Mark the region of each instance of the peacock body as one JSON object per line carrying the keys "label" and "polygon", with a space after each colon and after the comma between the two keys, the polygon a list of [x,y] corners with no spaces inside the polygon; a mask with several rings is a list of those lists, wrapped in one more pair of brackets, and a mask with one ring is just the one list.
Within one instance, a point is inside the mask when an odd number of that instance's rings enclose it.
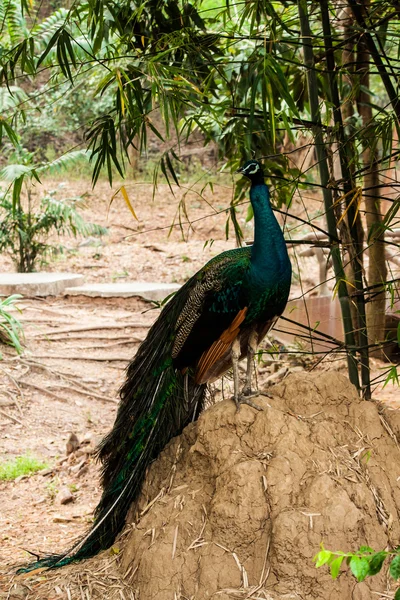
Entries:
{"label": "peacock body", "polygon": [[[86,536],[65,553],[47,556],[23,568],[20,573],[40,568],[54,568],[95,555],[101,550],[110,547],[123,527],[128,510],[139,493],[146,469],[170,440],[181,432],[186,425],[197,418],[203,407],[207,384],[220,377],[232,366],[234,374],[234,399],[238,408],[242,402],[258,408],[250,399],[254,393],[251,387],[252,360],[258,345],[285,307],[289,294],[291,279],[291,266],[282,232],[271,208],[268,190],[260,163],[253,160],[247,162],[239,171],[251,180],[250,198],[254,213],[255,232],[253,246],[225,251],[213,258],[184,285],[164,307],[128,368],[125,382],[120,391],[121,400],[113,428],[100,445],[98,455],[103,465],[102,478],[103,493],[95,512],[94,523]],[[247,380],[243,391],[239,393],[238,361],[247,356]]]}

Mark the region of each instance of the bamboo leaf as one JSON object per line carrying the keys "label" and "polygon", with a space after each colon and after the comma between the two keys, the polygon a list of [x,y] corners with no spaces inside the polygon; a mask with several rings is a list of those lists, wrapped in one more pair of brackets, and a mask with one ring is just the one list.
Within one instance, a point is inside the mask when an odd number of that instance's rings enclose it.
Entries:
{"label": "bamboo leaf", "polygon": [[127,204],[128,208],[133,216],[136,220],[139,220],[130,201],[129,197],[126,190],[125,186],[121,186],[112,196],[109,204],[109,208],[110,208],[112,203],[117,195],[121,192],[122,195],[126,204]]}
{"label": "bamboo leaf", "polygon": [[173,195],[175,195],[170,182],[167,172],[165,164],[165,159],[163,156],[160,161],[160,168],[164,176]]}
{"label": "bamboo leaf", "polygon": [[37,64],[37,69],[42,64],[52,49],[57,43],[60,36],[63,30],[63,26],[60,26],[53,35],[50,40],[47,44],[45,50],[40,57]]}
{"label": "bamboo leaf", "polygon": [[168,153],[166,153],[165,157],[168,168],[177,186],[179,187],[179,182],[174,169]]}

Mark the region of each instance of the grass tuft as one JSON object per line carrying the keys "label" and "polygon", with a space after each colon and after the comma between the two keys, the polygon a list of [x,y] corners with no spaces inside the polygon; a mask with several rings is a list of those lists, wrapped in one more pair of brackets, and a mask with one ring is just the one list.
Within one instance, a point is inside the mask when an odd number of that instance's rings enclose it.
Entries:
{"label": "grass tuft", "polygon": [[0,464],[0,480],[13,480],[22,475],[28,475],[48,467],[48,464],[27,454],[25,455],[19,456],[14,459],[1,463]]}

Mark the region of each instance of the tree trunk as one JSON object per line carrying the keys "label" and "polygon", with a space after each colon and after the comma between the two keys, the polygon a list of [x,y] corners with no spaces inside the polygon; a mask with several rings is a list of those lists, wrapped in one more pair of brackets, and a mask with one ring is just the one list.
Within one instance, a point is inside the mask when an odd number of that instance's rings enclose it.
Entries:
{"label": "tree trunk", "polygon": [[[364,165],[368,170],[364,173],[363,184],[364,192],[363,196],[366,215],[366,222],[368,234],[369,257],[368,272],[368,285],[379,285],[374,289],[367,306],[367,323],[369,344],[379,344],[376,348],[371,348],[371,354],[382,357],[384,353],[381,345],[385,338],[385,288],[384,283],[387,278],[387,271],[385,258],[384,231],[380,226],[382,219],[378,168],[375,162],[375,155],[368,144],[362,155]],[[372,60],[364,38],[362,37],[358,40],[357,57],[357,72],[359,76],[357,98],[358,113],[361,117],[363,126],[367,132],[367,142],[372,141],[373,131],[368,135],[368,130],[373,118],[371,106],[367,103],[371,101],[368,91],[369,87],[369,64]],[[364,7],[368,6],[370,0],[365,0]]]}
{"label": "tree trunk", "polygon": [[[342,54],[342,65],[344,69],[343,82],[344,86],[342,100],[341,110],[343,121],[346,125],[347,133],[346,146],[347,144],[347,154],[349,158],[348,165],[348,169],[352,178],[355,168],[350,159],[351,156],[357,156],[352,139],[355,127],[352,123],[352,118],[354,114],[354,102],[353,91],[355,83],[355,55],[354,50],[355,42],[353,38],[354,34],[354,30],[353,26],[354,20],[352,13],[349,7],[344,7],[341,12],[340,17],[343,27],[344,40],[346,41]],[[357,257],[350,240],[348,217],[340,228],[340,234],[347,252],[347,260],[345,260],[345,270],[349,295],[352,297],[355,289],[355,280],[354,261],[359,260],[363,266],[363,259],[362,250]],[[364,232],[360,212],[358,212],[356,218],[356,226],[361,246],[364,241]],[[353,302],[351,306],[353,323],[358,324],[358,313],[356,304]],[[355,337],[358,345],[360,345],[358,326],[355,332]],[[352,186],[354,189],[354,183],[352,180]]]}

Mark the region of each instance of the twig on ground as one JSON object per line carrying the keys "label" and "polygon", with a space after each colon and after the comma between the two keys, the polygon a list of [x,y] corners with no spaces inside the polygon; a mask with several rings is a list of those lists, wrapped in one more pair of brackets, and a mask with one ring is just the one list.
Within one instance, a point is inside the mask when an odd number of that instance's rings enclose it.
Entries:
{"label": "twig on ground", "polygon": [[1,414],[11,420],[19,424],[24,425],[24,423],[20,420],[13,416],[7,413],[7,412],[0,409],[0,414]]}
{"label": "twig on ground", "polygon": [[[86,334],[85,335],[83,331],[81,336],[78,331],[76,334],[70,335],[61,335],[55,339],[53,337],[52,341],[71,340],[79,339],[92,340],[109,340],[111,339],[115,341],[118,340],[131,340],[133,339],[141,342],[143,338],[133,338],[133,336],[127,335],[116,336],[112,336],[112,338],[108,335],[100,335]],[[49,340],[48,336],[43,335],[43,337],[39,336],[35,336],[35,340]]]}
{"label": "twig on ground", "polygon": [[55,385],[54,385],[48,387],[51,387],[68,391],[72,391],[86,396],[96,398],[101,400],[102,401],[114,403],[119,402],[116,399],[107,397],[108,396],[103,396],[94,392],[87,391],[82,389],[81,390],[75,387],[71,386]]}
{"label": "twig on ground", "polygon": [[152,323],[148,323],[134,322],[135,323],[115,324],[117,323],[109,324],[102,324],[100,323],[96,325],[80,326],[56,330],[52,330],[47,332],[38,332],[37,336],[36,334],[31,334],[32,337],[40,337],[38,336],[46,337],[54,335],[67,333],[89,331],[112,329],[139,328],[149,328]]}
{"label": "twig on ground", "polygon": [[[76,348],[79,350],[86,350],[107,349],[116,346],[120,346],[139,343],[144,340],[143,339],[143,338],[136,340],[131,338],[128,340],[116,342],[113,342],[109,344],[95,345],[80,345]],[[71,349],[75,349],[75,347],[71,346]],[[55,341],[59,341],[57,337],[57,340],[53,340]]]}
{"label": "twig on ground", "polygon": [[61,355],[53,354],[55,355],[40,354],[36,354],[35,358],[47,359],[66,360],[92,361],[97,362],[109,362],[107,361],[114,362],[116,361],[121,362],[125,362],[130,360],[130,356],[102,356],[98,357],[88,356],[71,356]]}
{"label": "twig on ground", "polygon": [[[24,401],[24,396],[22,391],[17,381],[13,376],[3,369],[1,368],[2,372],[13,382],[19,393],[21,397],[21,400]],[[14,402],[17,407],[21,417],[24,417],[23,412],[19,402],[16,397],[12,399],[14,400]]]}
{"label": "twig on ground", "polygon": [[76,378],[71,377],[70,375],[64,372],[34,360],[35,359],[22,359],[20,363],[30,365],[31,368],[36,368],[44,370],[60,378],[73,384],[74,385],[78,385],[82,388],[90,392],[97,393],[93,388],[83,383]]}
{"label": "twig on ground", "polygon": [[43,392],[47,394],[55,399],[62,401],[67,401],[65,400],[49,390],[47,388],[36,385],[29,382],[21,381],[20,379],[20,384],[26,387],[31,388],[37,391]]}

